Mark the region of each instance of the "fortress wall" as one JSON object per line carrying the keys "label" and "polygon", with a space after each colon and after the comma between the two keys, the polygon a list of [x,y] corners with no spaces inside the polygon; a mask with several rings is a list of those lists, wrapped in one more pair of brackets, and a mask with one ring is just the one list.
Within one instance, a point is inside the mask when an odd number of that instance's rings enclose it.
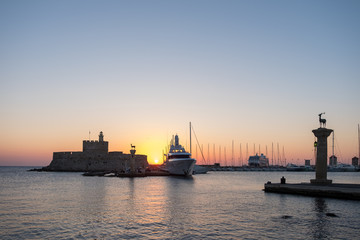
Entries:
{"label": "fortress wall", "polygon": [[[107,171],[124,172],[130,168],[131,154],[124,154],[120,151],[108,152],[108,142],[103,140],[103,134],[104,133],[100,132],[99,141],[93,141],[83,140],[83,152],[53,152],[53,159],[50,164],[46,168],[51,171],[78,171],[82,172],[91,171]],[[135,155],[135,167],[140,168],[144,170],[148,167],[147,156],[145,155]]]}
{"label": "fortress wall", "polygon": [[70,157],[74,158],[78,158],[82,156],[83,156],[83,152],[72,152],[72,156]]}
{"label": "fortress wall", "polygon": [[[121,152],[112,152],[108,154],[94,154],[78,152],[70,153],[72,152],[56,152],[53,159],[48,168],[53,171],[80,171],[84,172],[89,171],[107,171],[126,172],[130,167],[131,154],[124,154]],[[145,155],[135,155],[135,167],[144,170],[148,167],[147,156]]]}
{"label": "fortress wall", "polygon": [[110,152],[108,153],[110,157],[119,156],[119,157],[124,154],[123,153],[122,151],[112,151],[114,152]]}
{"label": "fortress wall", "polygon": [[84,140],[83,143],[83,152],[89,152],[87,153],[94,152],[99,152],[108,153],[108,142],[106,141],[100,141],[102,142],[96,141],[92,141]]}
{"label": "fortress wall", "polygon": [[70,158],[71,156],[71,152],[54,152],[53,155],[53,159],[59,159]]}
{"label": "fortress wall", "polygon": [[135,155],[135,160],[136,166],[142,168],[142,169],[146,169],[149,165],[147,159],[147,155]]}
{"label": "fortress wall", "polygon": [[53,159],[49,166],[47,167],[51,170],[56,171],[82,171],[82,169],[84,169],[86,165],[86,161],[84,159],[84,154],[81,152],[54,152],[53,155]]}

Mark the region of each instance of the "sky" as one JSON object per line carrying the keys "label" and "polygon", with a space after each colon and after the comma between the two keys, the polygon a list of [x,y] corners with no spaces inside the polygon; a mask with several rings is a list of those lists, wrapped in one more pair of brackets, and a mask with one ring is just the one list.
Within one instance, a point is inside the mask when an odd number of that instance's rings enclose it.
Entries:
{"label": "sky", "polygon": [[[360,1],[341,1],[306,1],[194,0],[171,1],[159,0],[135,1],[65,0],[61,1],[35,0],[0,0],[0,9],[0,166],[46,166],[51,162],[53,151],[82,151],[82,140],[96,140],[100,131],[104,132],[105,140],[109,142],[109,151],[129,152],[131,144],[136,145],[137,153],[147,155],[150,163],[162,159],[162,155],[173,135],[178,134],[182,145],[189,151],[189,121],[193,125],[199,144],[192,138],[192,154],[202,163],[245,164],[247,156],[263,152],[273,161],[302,164],[308,158],[315,165],[313,147],[314,137],[312,130],[319,127],[318,114],[323,112],[328,127],[335,130],[335,153],[339,162],[350,163],[352,157],[358,156],[358,125],[360,121],[359,99],[360,81]],[[199,156],[202,147],[205,160]],[[328,142],[331,155],[332,138]]]}

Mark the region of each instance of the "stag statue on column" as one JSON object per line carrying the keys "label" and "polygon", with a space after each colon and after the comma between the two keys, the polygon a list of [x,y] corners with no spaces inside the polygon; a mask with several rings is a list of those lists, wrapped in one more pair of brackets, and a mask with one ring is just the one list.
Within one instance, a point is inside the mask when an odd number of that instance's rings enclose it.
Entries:
{"label": "stag statue on column", "polygon": [[326,119],[322,119],[321,117],[324,113],[325,114],[325,112],[323,113],[321,113],[318,115],[319,117],[320,129],[322,127],[326,127]]}

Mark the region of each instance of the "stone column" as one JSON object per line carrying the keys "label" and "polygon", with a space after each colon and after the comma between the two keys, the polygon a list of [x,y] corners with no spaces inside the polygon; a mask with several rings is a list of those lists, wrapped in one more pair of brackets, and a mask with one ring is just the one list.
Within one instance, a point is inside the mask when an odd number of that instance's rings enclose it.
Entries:
{"label": "stone column", "polygon": [[135,174],[136,173],[135,164],[135,153],[136,151],[134,146],[130,151],[131,155],[130,166],[130,172],[131,174]]}
{"label": "stone column", "polygon": [[327,139],[333,130],[325,128],[319,128],[312,131],[317,138],[317,146],[316,167],[316,179],[311,179],[310,182],[314,184],[331,184],[333,180],[328,180],[327,177]]}

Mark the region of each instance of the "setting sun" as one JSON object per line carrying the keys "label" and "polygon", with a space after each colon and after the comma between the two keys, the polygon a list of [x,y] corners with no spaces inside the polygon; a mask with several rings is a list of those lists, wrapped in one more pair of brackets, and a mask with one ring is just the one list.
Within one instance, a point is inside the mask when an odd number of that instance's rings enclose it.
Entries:
{"label": "setting sun", "polygon": [[156,158],[154,161],[155,164],[158,164],[159,162],[158,158],[157,160]]}

